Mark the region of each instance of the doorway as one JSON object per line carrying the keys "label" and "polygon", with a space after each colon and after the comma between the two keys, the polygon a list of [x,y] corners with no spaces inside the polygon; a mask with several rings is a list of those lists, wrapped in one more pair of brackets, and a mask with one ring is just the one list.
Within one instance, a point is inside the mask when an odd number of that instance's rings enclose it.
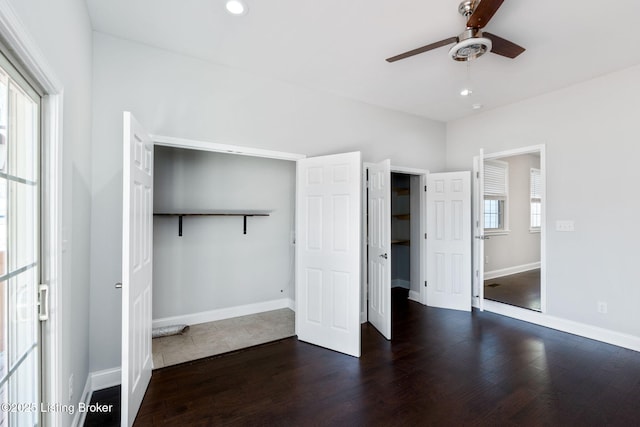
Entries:
{"label": "doorway", "polygon": [[169,325],[189,325],[181,334],[157,337],[152,340],[154,369],[245,348],[294,335],[294,242],[295,164],[290,161],[180,148],[157,146],[154,151],[153,296],[153,325],[157,333],[168,330]]}
{"label": "doorway", "polygon": [[363,271],[366,278],[366,318],[386,339],[391,339],[393,309],[395,305],[390,302],[400,297],[425,304],[423,281],[425,272],[425,213],[426,205],[425,188],[427,172],[422,170],[392,167],[388,159],[380,163],[367,165],[365,172],[366,187],[365,192],[364,227],[367,233]]}
{"label": "doorway", "polygon": [[475,159],[476,169],[476,231],[474,288],[478,306],[484,308],[506,305],[537,312],[544,312],[546,291],[544,280],[544,214],[546,206],[544,200],[544,146],[535,146],[486,155],[482,155]]}

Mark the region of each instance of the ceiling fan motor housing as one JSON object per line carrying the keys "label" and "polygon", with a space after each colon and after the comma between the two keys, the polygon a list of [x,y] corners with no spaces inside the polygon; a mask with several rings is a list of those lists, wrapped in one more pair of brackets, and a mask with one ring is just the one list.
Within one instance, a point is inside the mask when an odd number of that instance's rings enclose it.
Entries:
{"label": "ceiling fan motor housing", "polygon": [[467,61],[475,59],[490,51],[492,47],[492,43],[490,39],[483,37],[480,30],[473,28],[468,28],[458,36],[458,42],[449,50],[449,54],[455,61]]}

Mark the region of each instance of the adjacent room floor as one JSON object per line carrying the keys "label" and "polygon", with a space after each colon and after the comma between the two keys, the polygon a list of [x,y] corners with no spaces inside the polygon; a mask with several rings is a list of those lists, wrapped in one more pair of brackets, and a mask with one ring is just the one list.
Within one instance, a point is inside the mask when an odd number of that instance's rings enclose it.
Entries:
{"label": "adjacent room floor", "polygon": [[541,311],[540,270],[539,268],[530,271],[496,278],[484,281],[484,297],[487,299],[520,307],[537,311]]}
{"label": "adjacent room floor", "polygon": [[152,339],[154,369],[160,368],[236,350],[292,336],[295,334],[294,313],[290,308],[271,311],[206,323],[193,325],[183,334]]}

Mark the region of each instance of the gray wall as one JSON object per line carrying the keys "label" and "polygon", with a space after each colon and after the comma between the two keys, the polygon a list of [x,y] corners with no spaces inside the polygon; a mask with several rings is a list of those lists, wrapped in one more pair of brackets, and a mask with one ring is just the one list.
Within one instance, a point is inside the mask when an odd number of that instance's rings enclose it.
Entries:
{"label": "gray wall", "polygon": [[485,274],[498,270],[540,262],[540,246],[541,236],[540,232],[530,232],[530,168],[540,168],[540,157],[532,154],[525,154],[498,159],[509,164],[509,181],[508,214],[509,230],[508,234],[490,235],[490,239],[485,241]]}
{"label": "gray wall", "polygon": [[120,366],[121,308],[120,296],[112,287],[121,277],[122,139],[122,110],[130,110],[151,133],[305,154],[310,156],[361,150],[364,161],[372,162],[390,158],[394,165],[413,167],[438,171],[444,169],[445,153],[445,127],[442,123],[388,110],[329,94],[318,92],[185,56],[108,36],[94,32],[94,56],[93,189],[91,249],[91,371]]}
{"label": "gray wall", "polygon": [[[546,246],[548,309],[550,315],[640,337],[640,311],[637,306],[640,296],[636,267],[640,254],[637,238],[640,234],[640,202],[637,185],[640,180],[638,132],[637,127],[640,92],[640,65],[509,106],[492,110],[447,124],[447,169],[472,169],[472,160],[482,147],[487,153],[546,143],[547,242]],[[575,232],[555,232],[556,220],[575,220]],[[597,301],[608,302],[608,314],[597,313]]]}
{"label": "gray wall", "polygon": [[[65,400],[57,403],[66,404],[68,378],[73,374],[74,395],[72,403],[77,403],[82,394],[89,368],[89,252],[91,192],[91,147],[92,33],[85,3],[81,0],[62,0],[51,2],[36,0],[8,0],[63,86],[64,91],[62,149],[63,162],[62,181],[62,217],[64,248],[62,256],[61,305],[56,310],[62,324],[60,389]],[[62,425],[70,425],[72,416],[63,413]]]}
{"label": "gray wall", "polygon": [[293,247],[291,237],[294,227],[295,185],[295,162],[163,147],[155,148],[154,212],[230,210],[274,210],[269,217],[247,218],[247,235],[243,234],[243,217],[183,217],[183,237],[178,237],[178,221],[176,217],[155,216],[154,221],[153,319],[203,312],[216,309],[293,297]]}

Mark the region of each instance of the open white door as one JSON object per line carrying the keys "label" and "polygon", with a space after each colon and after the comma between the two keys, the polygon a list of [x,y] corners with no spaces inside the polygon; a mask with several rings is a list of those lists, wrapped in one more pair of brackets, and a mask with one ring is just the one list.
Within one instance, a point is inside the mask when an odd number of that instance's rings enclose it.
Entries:
{"label": "open white door", "polygon": [[437,307],[471,311],[471,205],[470,172],[465,172],[437,173],[429,174],[427,182],[427,283],[427,305]]}
{"label": "open white door", "polygon": [[296,217],[296,332],[300,340],[358,357],[360,356],[360,275],[361,219],[361,160],[359,152],[349,153],[297,160]]}
{"label": "open white door", "polygon": [[122,375],[121,426],[132,426],[150,380],[152,367],[151,332],[152,312],[152,245],[153,197],[153,143],[148,134],[139,124],[129,112],[124,112],[123,194],[122,325]]}
{"label": "open white door", "polygon": [[485,237],[484,232],[484,154],[482,148],[478,157],[474,158],[474,169],[475,175],[474,184],[474,220],[473,224],[474,230],[473,234],[474,238],[473,245],[474,250],[473,283],[474,304],[483,312],[484,306],[484,241]]}
{"label": "open white door", "polygon": [[391,193],[390,182],[391,178],[390,165],[389,159],[368,168],[369,177],[368,192],[368,279],[369,283],[368,306],[368,320],[386,339],[391,339],[391,227]]}

